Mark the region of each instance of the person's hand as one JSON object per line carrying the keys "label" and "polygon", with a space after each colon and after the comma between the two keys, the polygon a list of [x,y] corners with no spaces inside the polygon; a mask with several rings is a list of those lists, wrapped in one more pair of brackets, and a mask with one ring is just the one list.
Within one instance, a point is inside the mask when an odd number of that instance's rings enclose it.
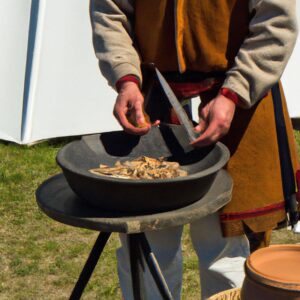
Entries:
{"label": "person's hand", "polygon": [[[143,97],[137,84],[133,82],[128,81],[123,83],[119,91],[119,94],[116,100],[113,113],[116,118],[125,131],[132,134],[141,135],[145,134],[151,129],[151,124],[145,118],[143,110],[144,97]],[[158,125],[158,120],[152,125]]]}
{"label": "person's hand", "polygon": [[231,100],[220,94],[218,96],[205,105],[200,104],[199,109],[199,116],[200,120],[198,125],[194,128],[196,132],[201,133],[200,137],[195,140],[190,144],[196,147],[201,147],[210,145],[217,142],[221,138],[228,133],[235,112],[236,104]]}

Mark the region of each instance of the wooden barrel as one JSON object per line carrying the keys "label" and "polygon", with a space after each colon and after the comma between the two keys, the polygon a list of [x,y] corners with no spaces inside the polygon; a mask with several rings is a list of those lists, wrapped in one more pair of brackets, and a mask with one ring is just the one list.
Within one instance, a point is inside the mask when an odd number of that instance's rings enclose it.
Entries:
{"label": "wooden barrel", "polygon": [[245,271],[246,275],[241,292],[241,300],[251,300],[255,299],[260,300],[300,300],[300,245],[274,245],[256,251],[250,255],[245,264]]}

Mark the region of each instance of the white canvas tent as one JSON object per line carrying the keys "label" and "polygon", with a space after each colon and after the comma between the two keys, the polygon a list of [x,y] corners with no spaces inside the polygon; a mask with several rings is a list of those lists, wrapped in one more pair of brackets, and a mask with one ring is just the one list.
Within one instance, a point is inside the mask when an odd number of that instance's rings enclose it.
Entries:
{"label": "white canvas tent", "polygon": [[[105,79],[100,75],[98,64],[93,51],[89,15],[89,0],[0,0],[0,39],[1,43],[0,68],[0,139],[26,144],[39,140],[56,137],[86,134],[117,129],[119,126],[112,116],[112,109],[116,94],[107,84]],[[291,116],[300,118],[300,104],[298,100],[300,93],[300,85],[297,81],[297,74],[300,63],[300,41],[283,78],[286,89]]]}
{"label": "white canvas tent", "polygon": [[114,91],[107,85],[106,81],[100,74],[97,61],[94,55],[89,17],[89,0],[0,0],[0,40],[6,42],[1,44],[0,69],[0,80],[2,88],[0,90],[0,139],[12,141],[24,144],[47,138],[86,134],[117,129],[119,126],[112,116],[113,103],[116,96]]}
{"label": "white canvas tent", "polygon": [[[284,86],[286,99],[287,99],[290,116],[293,118],[300,119],[300,78],[299,74],[300,64],[300,32],[297,41],[296,46],[286,69],[282,77],[283,84]],[[297,6],[298,26],[300,29],[300,5],[297,0]]]}

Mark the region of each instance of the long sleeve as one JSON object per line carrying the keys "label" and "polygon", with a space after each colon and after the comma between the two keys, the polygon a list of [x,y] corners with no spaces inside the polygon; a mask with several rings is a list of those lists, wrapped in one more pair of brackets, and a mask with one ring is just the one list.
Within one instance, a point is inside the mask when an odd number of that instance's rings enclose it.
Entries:
{"label": "long sleeve", "polygon": [[280,78],[291,54],[295,44],[297,34],[296,13],[296,0],[250,0],[249,9],[254,15],[251,20],[249,27],[249,34],[243,43],[236,57],[234,65],[228,72],[223,87],[228,88],[237,93],[242,100],[242,106],[249,108],[264,96],[268,91]]}
{"label": "long sleeve", "polygon": [[132,26],[130,21],[133,16],[133,0],[91,0],[91,19],[93,30],[93,40],[95,52],[98,59],[101,72],[111,86],[115,88],[116,82],[122,77],[129,74],[135,75],[141,82],[142,78],[140,67],[140,58],[133,44]]}

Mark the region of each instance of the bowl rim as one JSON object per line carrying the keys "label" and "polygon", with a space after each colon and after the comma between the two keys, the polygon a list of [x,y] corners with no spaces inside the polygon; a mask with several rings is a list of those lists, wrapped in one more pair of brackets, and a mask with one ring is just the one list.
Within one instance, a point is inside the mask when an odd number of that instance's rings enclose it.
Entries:
{"label": "bowl rim", "polygon": [[264,248],[259,249],[252,253],[247,259],[245,263],[245,267],[246,275],[256,282],[282,289],[292,291],[300,292],[300,280],[295,281],[287,280],[283,278],[274,278],[270,277],[270,275],[259,269],[253,264],[253,260],[257,259],[257,257],[269,255],[270,252],[287,251],[295,251],[300,253],[300,244],[274,244]]}
{"label": "bowl rim", "polygon": [[87,171],[82,171],[73,167],[66,159],[63,154],[75,143],[81,143],[83,140],[77,140],[69,143],[59,150],[56,156],[56,162],[62,169],[64,171],[66,170],[77,175],[96,181],[127,184],[137,185],[148,184],[176,183],[194,180],[211,175],[219,170],[225,166],[228,161],[230,157],[230,153],[228,148],[223,144],[219,142],[215,144],[213,150],[216,147],[221,149],[222,154],[221,159],[214,164],[210,167],[202,171],[191,174],[186,176],[164,179],[130,179],[110,177],[108,176],[97,175]]}

